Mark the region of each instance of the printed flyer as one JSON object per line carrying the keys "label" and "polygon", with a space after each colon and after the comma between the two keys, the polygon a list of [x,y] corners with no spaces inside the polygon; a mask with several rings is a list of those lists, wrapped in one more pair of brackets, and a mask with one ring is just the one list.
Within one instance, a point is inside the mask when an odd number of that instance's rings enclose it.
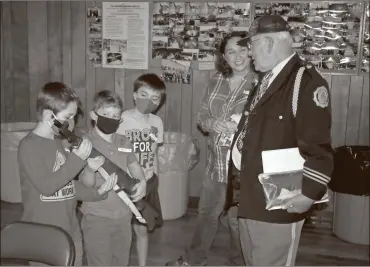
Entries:
{"label": "printed flyer", "polygon": [[148,69],[149,45],[149,3],[139,2],[103,2],[102,13],[102,66],[105,68],[118,68],[141,69]]}

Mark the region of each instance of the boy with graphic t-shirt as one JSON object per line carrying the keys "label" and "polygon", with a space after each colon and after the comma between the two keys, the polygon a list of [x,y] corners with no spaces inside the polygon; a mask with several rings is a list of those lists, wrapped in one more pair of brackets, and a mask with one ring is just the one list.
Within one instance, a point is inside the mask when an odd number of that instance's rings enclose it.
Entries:
{"label": "boy with graphic t-shirt", "polygon": [[[92,203],[82,202],[81,210],[83,214],[82,223],[82,229],[88,266],[127,266],[129,262],[129,258],[132,238],[132,229],[131,225],[132,213],[130,209],[114,191],[108,192],[108,198],[104,200]],[[143,171],[136,158],[131,143],[125,136],[117,135],[116,132],[119,126],[122,121],[121,117],[123,109],[123,104],[121,98],[114,92],[107,90],[103,90],[96,94],[93,101],[93,109],[89,114],[95,125],[86,135],[92,143],[94,147],[104,155],[105,161],[110,161],[117,164],[116,172],[124,171],[131,174],[135,178],[140,180],[131,191],[136,192],[131,196],[133,203],[144,197],[146,193],[146,180]],[[104,183],[104,179],[99,172],[93,171],[86,171],[80,178],[84,185],[90,187],[97,187]]]}
{"label": "boy with graphic t-shirt", "polygon": [[[135,108],[123,112],[122,116],[123,122],[118,129],[117,133],[125,136],[130,139],[133,145],[134,151],[139,162],[144,171],[147,182],[147,194],[145,199],[151,203],[158,211],[161,215],[161,210],[158,192],[158,169],[157,152],[158,144],[163,143],[163,123],[161,118],[151,113],[157,110],[165,93],[165,84],[156,74],[144,74],[135,80],[133,97],[135,102]],[[134,218],[133,225],[137,240],[136,244],[140,267],[146,265],[148,249],[148,232],[146,226],[139,223]],[[163,222],[160,214],[160,224]]]}
{"label": "boy with graphic t-shirt", "polygon": [[116,182],[116,178],[112,176],[99,189],[89,189],[74,179],[80,172],[84,172],[87,168],[98,169],[101,160],[96,158],[88,159],[92,146],[88,139],[84,139],[79,147],[71,150],[65,148],[62,144],[58,129],[53,123],[57,122],[69,125],[69,129],[73,131],[75,117],[79,106],[79,100],[74,91],[62,83],[53,82],[45,85],[38,95],[36,107],[38,119],[37,127],[21,140],[18,150],[18,161],[21,185],[22,200],[24,208],[22,217],[22,221],[47,224],[60,227],[67,231],[74,240],[76,252],[75,265],[81,266],[83,250],[81,233],[76,212],[77,200],[90,201],[102,200],[107,197],[106,193],[112,189]]}

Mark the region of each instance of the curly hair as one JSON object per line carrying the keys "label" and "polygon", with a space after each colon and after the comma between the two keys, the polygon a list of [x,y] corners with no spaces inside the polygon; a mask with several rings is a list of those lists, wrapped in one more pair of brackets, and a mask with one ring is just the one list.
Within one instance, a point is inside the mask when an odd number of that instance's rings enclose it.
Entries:
{"label": "curly hair", "polygon": [[245,33],[237,32],[231,32],[231,33],[225,36],[222,40],[219,46],[217,54],[216,69],[226,78],[228,78],[232,76],[233,72],[232,68],[230,66],[224,58],[223,55],[225,54],[225,50],[226,46],[227,45],[229,40],[236,37],[245,38],[246,34]]}

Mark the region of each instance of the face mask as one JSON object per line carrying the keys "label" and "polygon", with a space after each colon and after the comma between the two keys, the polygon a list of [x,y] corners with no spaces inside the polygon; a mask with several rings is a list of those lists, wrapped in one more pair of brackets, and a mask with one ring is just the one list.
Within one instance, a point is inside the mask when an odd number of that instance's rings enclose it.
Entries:
{"label": "face mask", "polygon": [[158,106],[149,99],[147,98],[136,98],[135,102],[136,104],[136,108],[143,114],[148,114],[156,110]]}
{"label": "face mask", "polygon": [[122,120],[118,120],[110,118],[105,117],[100,115],[96,113],[96,114],[98,117],[96,124],[99,130],[105,134],[111,134],[116,132],[118,128],[121,121]]}

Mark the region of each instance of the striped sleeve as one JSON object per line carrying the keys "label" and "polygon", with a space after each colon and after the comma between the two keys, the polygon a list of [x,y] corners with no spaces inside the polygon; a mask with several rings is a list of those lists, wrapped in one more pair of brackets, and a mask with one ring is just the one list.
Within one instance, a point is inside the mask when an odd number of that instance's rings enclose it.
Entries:
{"label": "striped sleeve", "polygon": [[[323,197],[327,190],[327,184],[329,183],[333,169],[333,151],[331,145],[331,108],[329,91],[327,85],[323,80],[319,85],[317,82],[311,82],[306,83],[305,88],[301,88],[301,92],[299,97],[296,121],[296,131],[299,149],[302,156],[305,160],[303,172],[302,193],[307,197],[314,200],[319,200]],[[310,80],[314,81],[315,79]]]}

